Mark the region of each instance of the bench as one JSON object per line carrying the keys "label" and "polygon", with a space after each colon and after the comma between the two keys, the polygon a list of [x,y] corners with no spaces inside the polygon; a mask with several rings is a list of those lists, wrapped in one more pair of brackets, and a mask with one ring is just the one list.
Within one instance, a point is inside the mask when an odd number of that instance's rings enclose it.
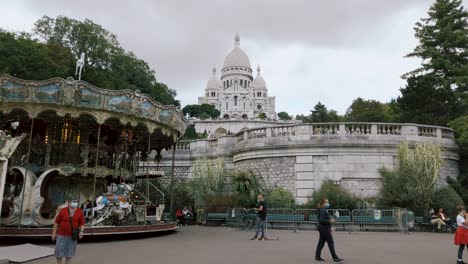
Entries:
{"label": "bench", "polygon": [[226,214],[228,213],[208,213],[207,216],[207,220],[210,221],[221,221],[221,220],[225,221],[228,215]]}
{"label": "bench", "polygon": [[[431,231],[434,232],[436,228],[436,225],[431,223],[431,218],[429,218],[421,216],[416,216],[414,217],[415,223],[415,225],[419,225],[420,226],[420,230],[421,232],[423,231],[423,227],[431,227]],[[449,227],[453,233],[456,229],[454,224],[451,228],[451,226],[446,225],[442,227],[445,228],[445,232],[448,232]],[[454,221],[454,219],[451,220]],[[455,222],[456,224],[456,221]]]}

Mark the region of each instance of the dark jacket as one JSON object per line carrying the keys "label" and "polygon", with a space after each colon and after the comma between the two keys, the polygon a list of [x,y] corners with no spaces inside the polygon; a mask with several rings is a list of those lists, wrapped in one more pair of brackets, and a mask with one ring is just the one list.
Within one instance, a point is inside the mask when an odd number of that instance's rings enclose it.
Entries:
{"label": "dark jacket", "polygon": [[318,223],[322,225],[329,226],[330,226],[331,222],[330,221],[331,219],[329,214],[326,208],[318,208],[317,211]]}

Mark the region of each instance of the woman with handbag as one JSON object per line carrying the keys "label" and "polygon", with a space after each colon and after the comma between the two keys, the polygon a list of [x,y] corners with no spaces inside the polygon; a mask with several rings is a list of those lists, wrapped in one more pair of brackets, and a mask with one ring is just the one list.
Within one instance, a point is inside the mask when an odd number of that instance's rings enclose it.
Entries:
{"label": "woman with handbag", "polygon": [[71,263],[71,258],[75,255],[78,238],[80,240],[83,236],[85,222],[82,210],[78,206],[78,200],[73,200],[69,199],[68,206],[60,210],[57,216],[53,227],[52,238],[53,241],[56,241],[55,254],[56,259],[58,264],[62,264],[62,260],[65,256],[66,259],[64,263],[69,264]]}

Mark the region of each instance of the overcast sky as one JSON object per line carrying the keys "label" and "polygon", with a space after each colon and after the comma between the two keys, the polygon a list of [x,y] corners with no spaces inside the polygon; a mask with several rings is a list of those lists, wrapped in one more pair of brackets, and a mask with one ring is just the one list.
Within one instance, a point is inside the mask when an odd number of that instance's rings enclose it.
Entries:
{"label": "overcast sky", "polygon": [[[253,69],[260,64],[270,95],[276,97],[276,112],[285,111],[294,114],[307,113],[319,100],[329,108],[344,113],[353,100],[358,97],[387,101],[399,95],[399,88],[405,84],[399,76],[419,65],[417,60],[404,58],[416,45],[413,26],[421,17],[425,17],[433,0],[300,0],[277,1],[269,0],[213,0],[209,1],[177,0],[86,0],[74,1],[52,0],[0,0],[1,5],[0,28],[17,31],[30,31],[35,21],[44,15],[52,16],[63,15],[77,19],[89,18],[117,35],[122,46],[148,62],[157,74],[157,80],[176,90],[183,105],[197,103],[197,98],[203,94],[213,66],[222,67],[224,58],[232,48],[234,33],[239,32],[241,39],[241,48],[249,55]],[[464,0],[464,5],[468,6],[468,0]]]}

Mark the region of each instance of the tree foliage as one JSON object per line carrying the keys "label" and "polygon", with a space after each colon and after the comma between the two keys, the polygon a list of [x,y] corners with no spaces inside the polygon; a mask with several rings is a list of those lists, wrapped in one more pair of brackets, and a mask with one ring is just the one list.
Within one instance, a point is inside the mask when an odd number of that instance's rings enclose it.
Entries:
{"label": "tree foliage", "polygon": [[314,192],[311,199],[306,206],[312,208],[317,208],[318,203],[324,199],[328,199],[332,208],[339,209],[347,209],[352,210],[357,208],[358,203],[358,199],[352,194],[348,191],[342,186],[337,184],[330,180],[328,180],[323,182],[318,191]]}
{"label": "tree foliage", "polygon": [[301,120],[305,123],[311,123],[332,122],[344,122],[345,118],[337,113],[337,111],[333,110],[328,110],[326,106],[320,102],[319,102],[314,106],[313,110],[310,110],[310,115],[307,116],[303,115],[298,115],[296,116],[296,120]]}
{"label": "tree foliage", "polygon": [[417,143],[413,149],[405,142],[399,145],[397,156],[399,162],[396,170],[391,171],[385,168],[381,169],[382,183],[380,193],[379,205],[386,207],[423,208],[428,208],[431,202],[437,182],[439,178],[439,174],[442,164],[441,147],[432,143]]}
{"label": "tree foliage", "polygon": [[254,205],[258,194],[262,194],[265,190],[265,185],[263,179],[259,176],[250,171],[241,170],[234,173],[231,184],[232,184],[232,190],[236,195],[238,199],[238,206],[249,207]]}
{"label": "tree foliage", "polygon": [[464,203],[462,199],[454,189],[450,186],[447,186],[440,188],[435,191],[433,199],[432,206],[436,211],[440,208],[442,208],[446,211],[448,215],[456,215],[456,207],[460,205],[463,205]]}
{"label": "tree foliage", "polygon": [[403,113],[402,118],[404,122],[415,122],[427,124],[445,125],[451,120],[468,112],[468,13],[463,9],[461,0],[438,0],[429,8],[428,17],[415,24],[415,35],[419,42],[415,49],[406,57],[414,57],[422,60],[421,66],[403,76],[407,81],[407,86],[401,89],[402,96],[398,99]]}
{"label": "tree foliage", "polygon": [[166,104],[173,104],[179,106],[179,102],[175,100],[176,92],[162,83],[156,81],[155,73],[146,62],[138,58],[131,52],[125,51],[120,45],[116,36],[97,24],[88,19],[81,21],[62,16],[55,18],[44,16],[35,23],[32,35],[26,33],[16,34],[5,32],[0,32],[0,73],[4,73],[25,79],[47,79],[55,77],[67,78],[75,74],[75,62],[83,51],[86,55],[84,70],[82,74],[82,80],[103,88],[116,90],[125,89],[138,90],[153,97],[156,101]]}
{"label": "tree foliage", "polygon": [[202,119],[213,118],[217,118],[220,116],[221,112],[214,107],[216,106],[209,104],[205,104],[199,105],[193,104],[195,105],[186,105],[182,110],[184,114],[184,115],[188,115],[190,117],[194,117]]}
{"label": "tree foliage", "polygon": [[267,119],[267,115],[263,112],[260,112],[258,116],[259,118],[263,120]]}
{"label": "tree foliage", "polygon": [[62,77],[71,76],[73,73],[74,58],[70,50],[59,45],[51,44],[43,44],[31,39],[29,35],[25,34],[16,34],[8,32],[0,32],[0,73],[6,73],[19,78],[37,80],[48,79],[52,77]]}
{"label": "tree foliage", "polygon": [[289,191],[283,188],[277,188],[268,193],[268,206],[272,208],[292,208],[295,206],[295,202],[294,195]]}
{"label": "tree foliage", "polygon": [[458,118],[450,122],[449,121],[449,126],[454,129],[455,133],[456,140],[460,147],[460,158],[459,162],[460,168],[460,173],[456,179],[449,178],[448,182],[454,189],[463,199],[466,205],[468,202],[468,115],[466,115]]}
{"label": "tree foliage", "polygon": [[277,115],[279,119],[285,121],[292,120],[292,115],[291,117],[288,113],[283,111],[284,112],[279,112]]}
{"label": "tree foliage", "polygon": [[353,122],[387,122],[394,121],[398,119],[396,111],[395,106],[389,104],[385,104],[375,100],[365,100],[359,97],[360,98],[355,99],[351,105],[348,109],[346,115],[346,120]]}
{"label": "tree foliage", "polygon": [[190,183],[190,187],[195,201],[197,206],[201,203],[205,201],[210,200],[223,194],[225,190],[226,182],[226,177],[224,169],[224,163],[223,159],[219,158],[215,160],[209,160],[205,158],[201,159],[195,160],[193,167],[194,168],[192,181],[191,179]]}

